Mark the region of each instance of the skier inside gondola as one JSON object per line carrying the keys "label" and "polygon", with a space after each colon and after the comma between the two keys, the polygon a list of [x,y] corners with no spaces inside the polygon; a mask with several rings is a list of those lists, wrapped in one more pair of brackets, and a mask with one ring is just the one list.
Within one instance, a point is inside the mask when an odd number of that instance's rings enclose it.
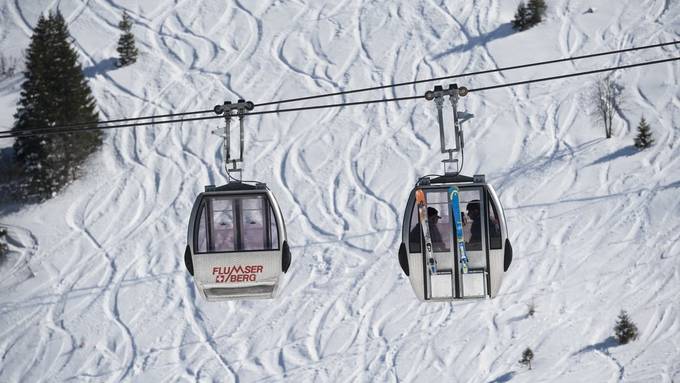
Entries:
{"label": "skier inside gondola", "polygon": [[466,250],[481,250],[481,225],[480,208],[480,204],[478,200],[472,200],[467,205],[467,215],[471,221],[470,228],[470,236],[468,241],[467,239]]}
{"label": "skier inside gondola", "polygon": [[[444,252],[449,250],[446,246],[438,229],[437,224],[441,218],[437,209],[428,206],[428,224],[430,231],[430,235],[433,246],[434,252]],[[422,251],[420,246],[421,242],[424,242],[423,234],[421,228],[420,223],[417,223],[411,231],[409,238],[411,251],[418,252]]]}

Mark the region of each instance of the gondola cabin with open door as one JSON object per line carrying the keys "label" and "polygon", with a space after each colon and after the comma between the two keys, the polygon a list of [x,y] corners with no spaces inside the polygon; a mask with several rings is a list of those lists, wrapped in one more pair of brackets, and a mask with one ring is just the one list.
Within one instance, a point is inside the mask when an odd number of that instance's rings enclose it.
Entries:
{"label": "gondola cabin with open door", "polygon": [[188,231],[188,242],[185,253],[185,265],[194,278],[196,284],[202,296],[209,301],[249,298],[275,298],[282,277],[290,265],[291,257],[286,235],[286,229],[278,203],[269,189],[261,183],[232,182],[226,185],[218,187],[209,186],[196,198],[190,219]]}
{"label": "gondola cabin with open door", "polygon": [[[508,269],[512,260],[512,248],[509,240],[504,213],[499,200],[492,186],[486,183],[484,175],[477,175],[473,178],[460,175],[446,175],[430,179],[426,177],[422,177],[411,192],[407,203],[402,230],[402,242],[399,249],[399,261],[403,271],[408,276],[416,296],[423,301],[448,301],[462,299],[492,297],[496,296],[500,288],[504,274]],[[428,259],[415,196],[417,190],[422,190],[426,197],[429,220],[429,231],[434,261]],[[457,187],[465,251],[459,250],[457,244],[459,239],[453,217],[450,192],[452,186]],[[468,259],[464,268],[461,261],[461,251]],[[437,267],[430,267],[432,261]]]}

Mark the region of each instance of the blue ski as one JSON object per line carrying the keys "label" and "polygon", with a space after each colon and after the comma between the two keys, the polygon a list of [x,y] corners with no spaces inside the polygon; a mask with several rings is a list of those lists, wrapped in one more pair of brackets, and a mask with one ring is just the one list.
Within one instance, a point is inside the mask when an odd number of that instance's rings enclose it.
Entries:
{"label": "blue ski", "polygon": [[468,259],[465,250],[465,244],[462,219],[460,210],[459,189],[455,186],[451,186],[448,191],[455,227],[459,260],[461,267],[462,273],[468,273]]}

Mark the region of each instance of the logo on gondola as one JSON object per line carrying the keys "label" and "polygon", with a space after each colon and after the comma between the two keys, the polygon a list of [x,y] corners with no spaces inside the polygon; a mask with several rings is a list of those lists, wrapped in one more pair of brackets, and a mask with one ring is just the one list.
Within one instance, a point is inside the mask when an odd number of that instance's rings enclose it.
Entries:
{"label": "logo on gondola", "polygon": [[244,266],[238,265],[236,266],[217,266],[212,268],[212,273],[215,277],[215,283],[255,282],[257,274],[263,273],[263,265],[248,265]]}

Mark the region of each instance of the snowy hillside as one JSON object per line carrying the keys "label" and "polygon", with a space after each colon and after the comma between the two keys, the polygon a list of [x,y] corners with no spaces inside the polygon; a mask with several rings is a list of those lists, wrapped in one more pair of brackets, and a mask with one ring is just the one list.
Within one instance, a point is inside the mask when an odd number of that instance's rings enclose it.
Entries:
{"label": "snowy hillside", "polygon": [[[219,120],[107,132],[103,150],[92,160],[89,173],[51,201],[17,210],[1,207],[0,223],[9,227],[11,253],[0,265],[0,381],[236,381],[579,382],[680,382],[680,102],[680,66],[677,62],[616,72],[616,79],[626,87],[626,108],[614,121],[614,137],[606,141],[603,128],[588,116],[587,88],[599,77],[591,76],[469,94],[462,106],[477,116],[466,125],[465,174],[486,174],[504,202],[515,258],[496,299],[455,303],[419,303],[396,260],[406,197],[418,176],[442,171],[434,105],[423,100],[251,117],[247,121],[245,178],[265,181],[280,201],[294,258],[277,300],[206,303],[199,295],[182,261],[191,204],[204,185],[226,182],[219,165],[221,140],[210,132],[223,125]],[[672,1],[548,0],[548,20],[524,33],[513,33],[510,27],[517,1],[338,1],[0,0],[0,51],[7,57],[21,57],[40,13],[59,8],[65,17],[104,119],[209,109],[226,100],[244,98],[257,103],[453,74],[680,39],[680,3]],[[680,51],[674,47],[457,80],[468,88],[675,56]],[[136,65],[115,69],[117,25],[124,8],[130,13],[141,56]],[[21,82],[21,75],[0,81],[0,128],[10,128]],[[620,347],[610,338],[619,310],[626,309],[641,331],[639,340]],[[319,101],[327,103],[424,94],[434,83]],[[657,144],[641,153],[631,147],[637,124],[643,115],[652,127]],[[517,363],[527,346],[536,353],[531,371]],[[11,147],[11,140],[0,140],[0,148]],[[526,315],[533,301],[536,315]]]}

